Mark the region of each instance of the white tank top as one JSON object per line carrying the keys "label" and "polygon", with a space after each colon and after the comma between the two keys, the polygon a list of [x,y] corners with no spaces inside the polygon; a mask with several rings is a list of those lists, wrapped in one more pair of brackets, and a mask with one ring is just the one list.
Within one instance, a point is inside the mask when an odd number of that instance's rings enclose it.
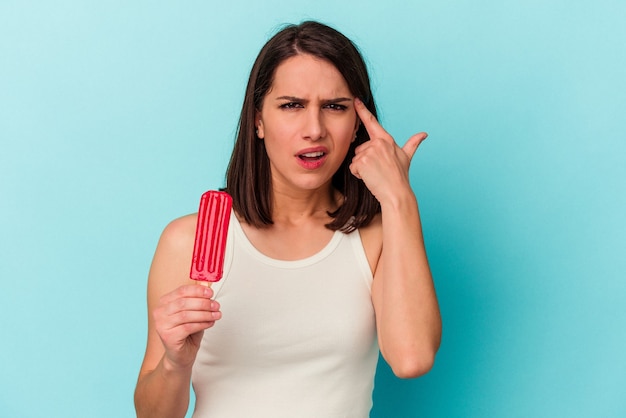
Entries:
{"label": "white tank top", "polygon": [[234,213],[230,221],[224,277],[212,286],[221,305],[222,317],[212,328],[206,330],[192,371],[192,383],[197,398],[193,418],[367,418],[372,406],[372,393],[378,354],[374,312],[371,300],[372,276],[358,231],[348,234],[337,231],[327,245],[314,256],[295,261],[283,261],[270,258],[259,252],[247,239]]}

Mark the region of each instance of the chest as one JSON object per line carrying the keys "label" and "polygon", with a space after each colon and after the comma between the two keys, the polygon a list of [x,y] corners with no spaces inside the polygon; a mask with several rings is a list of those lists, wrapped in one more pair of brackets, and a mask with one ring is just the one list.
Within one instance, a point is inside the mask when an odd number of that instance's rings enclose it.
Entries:
{"label": "chest", "polygon": [[242,230],[250,244],[260,252],[268,257],[275,259],[288,261],[305,259],[321,251],[333,237],[334,232],[322,226],[315,226],[311,225],[294,228],[274,226],[270,228],[261,230],[250,227],[246,225],[241,225]]}
{"label": "chest", "polygon": [[282,367],[311,359],[335,358],[344,359],[369,348],[375,338],[375,320],[370,291],[371,277],[364,255],[359,258],[352,245],[344,241],[329,249],[310,258],[291,262],[274,260],[235,246],[231,266],[215,297],[221,304],[222,318],[216,326],[205,333],[205,341],[221,353],[214,352],[221,360],[247,366]]}

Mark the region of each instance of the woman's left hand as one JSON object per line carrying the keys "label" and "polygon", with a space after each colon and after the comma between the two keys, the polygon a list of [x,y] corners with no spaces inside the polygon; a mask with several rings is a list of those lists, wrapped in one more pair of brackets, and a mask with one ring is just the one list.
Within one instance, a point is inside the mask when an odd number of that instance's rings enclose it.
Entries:
{"label": "woman's left hand", "polygon": [[410,190],[409,175],[409,166],[412,158],[421,142],[426,139],[427,134],[423,132],[413,135],[401,149],[397,144],[394,139],[378,122],[375,117],[357,97],[354,102],[357,114],[370,136],[370,140],[358,146],[355,151],[355,155],[350,166],[351,173],[358,178],[362,179],[369,190],[377,199],[382,204],[390,200],[394,194],[403,189]]}

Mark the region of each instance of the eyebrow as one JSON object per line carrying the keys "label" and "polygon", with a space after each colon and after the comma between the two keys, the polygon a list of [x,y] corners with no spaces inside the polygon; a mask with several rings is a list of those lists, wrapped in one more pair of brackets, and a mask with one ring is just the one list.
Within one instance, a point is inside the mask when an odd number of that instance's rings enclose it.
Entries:
{"label": "eyebrow", "polygon": [[[321,101],[326,104],[331,104],[340,103],[354,100],[348,97],[339,97],[337,98],[330,99]],[[276,100],[285,100],[297,102],[308,102],[308,100],[293,96],[281,96],[276,98]]]}

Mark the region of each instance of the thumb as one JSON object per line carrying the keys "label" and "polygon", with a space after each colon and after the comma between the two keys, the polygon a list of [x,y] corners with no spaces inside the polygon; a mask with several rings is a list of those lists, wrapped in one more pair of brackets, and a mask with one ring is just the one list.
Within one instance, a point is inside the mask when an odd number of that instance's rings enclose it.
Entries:
{"label": "thumb", "polygon": [[424,132],[419,132],[421,133],[416,134],[409,138],[405,144],[402,149],[408,157],[410,161],[411,160],[417,149],[422,142],[427,138],[428,134]]}

